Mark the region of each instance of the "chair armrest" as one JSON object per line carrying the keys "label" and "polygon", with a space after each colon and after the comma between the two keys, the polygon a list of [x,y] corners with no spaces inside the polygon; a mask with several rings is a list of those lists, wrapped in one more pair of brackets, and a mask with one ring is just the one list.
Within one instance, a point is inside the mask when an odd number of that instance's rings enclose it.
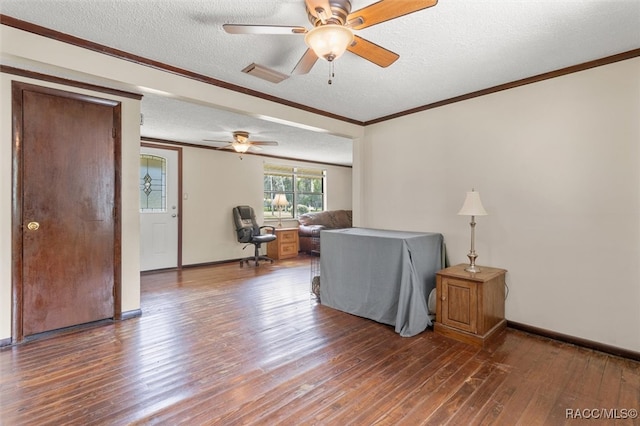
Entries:
{"label": "chair armrest", "polygon": [[271,233],[275,234],[275,227],[273,226],[268,225],[264,225],[259,228],[261,230],[265,228],[270,229],[271,229]]}

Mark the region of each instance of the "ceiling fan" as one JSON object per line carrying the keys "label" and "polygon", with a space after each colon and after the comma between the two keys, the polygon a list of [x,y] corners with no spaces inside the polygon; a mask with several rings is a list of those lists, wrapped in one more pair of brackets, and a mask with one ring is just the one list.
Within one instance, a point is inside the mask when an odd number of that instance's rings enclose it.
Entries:
{"label": "ceiling fan", "polygon": [[245,153],[250,150],[261,150],[260,146],[278,146],[278,142],[274,141],[254,141],[249,139],[249,132],[245,131],[235,131],[233,134],[233,141],[225,141],[204,139],[204,141],[222,143],[226,143],[227,145],[215,149],[232,149],[241,154]]}
{"label": "ceiling fan", "polygon": [[359,30],[436,5],[437,0],[382,0],[351,13],[351,0],[305,0],[308,17],[313,27],[310,31],[301,26],[257,25],[245,24],[224,24],[223,28],[229,34],[300,34],[305,36],[305,42],[308,48],[292,71],[293,76],[309,73],[319,57],[331,62],[337,59],[347,50],[381,67],[387,67],[398,59],[399,55],[365,39],[354,34],[354,30]]}

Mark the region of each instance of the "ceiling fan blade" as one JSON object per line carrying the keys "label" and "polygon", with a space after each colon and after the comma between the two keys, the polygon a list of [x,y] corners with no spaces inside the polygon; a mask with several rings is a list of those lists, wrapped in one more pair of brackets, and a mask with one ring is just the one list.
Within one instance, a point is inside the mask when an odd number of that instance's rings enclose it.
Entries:
{"label": "ceiling fan blade", "polygon": [[214,147],[214,149],[219,150],[234,150],[233,146],[231,145],[226,145],[228,146],[218,147]]}
{"label": "ceiling fan blade", "polygon": [[229,141],[215,140],[203,139],[203,141],[210,142],[221,143],[230,144],[233,143]]}
{"label": "ceiling fan blade", "polygon": [[437,4],[437,0],[407,0],[403,1],[389,0],[382,0],[351,13],[348,17],[347,22],[350,27],[357,30],[365,28],[421,10],[431,7]]}
{"label": "ceiling fan blade", "polygon": [[312,68],[315,64],[318,58],[314,51],[309,48],[298,62],[294,68],[291,74],[294,75],[298,75],[307,74]]}
{"label": "ceiling fan blade", "polygon": [[252,145],[271,146],[278,146],[278,142],[276,141],[251,141],[250,144]]}
{"label": "ceiling fan blade", "polygon": [[329,0],[305,0],[306,5],[308,10],[311,14],[319,19],[324,23],[328,18],[332,16],[331,6]]}
{"label": "ceiling fan blade", "polygon": [[234,34],[272,34],[279,35],[302,34],[307,32],[306,28],[298,26],[286,26],[264,25],[238,24],[224,24],[223,28],[227,33]]}
{"label": "ceiling fan blade", "polygon": [[396,61],[399,57],[399,55],[380,46],[358,36],[354,36],[354,43],[348,47],[349,51],[381,67],[387,67]]}

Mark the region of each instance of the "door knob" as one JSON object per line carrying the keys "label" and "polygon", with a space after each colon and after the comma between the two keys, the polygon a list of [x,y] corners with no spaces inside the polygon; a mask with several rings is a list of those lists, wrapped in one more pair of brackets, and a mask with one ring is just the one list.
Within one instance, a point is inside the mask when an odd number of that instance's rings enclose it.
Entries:
{"label": "door knob", "polygon": [[27,224],[27,228],[32,231],[35,231],[39,229],[40,225],[38,222],[32,221]]}
{"label": "door knob", "polygon": [[173,217],[175,218],[177,215],[178,214],[174,213],[170,216]]}

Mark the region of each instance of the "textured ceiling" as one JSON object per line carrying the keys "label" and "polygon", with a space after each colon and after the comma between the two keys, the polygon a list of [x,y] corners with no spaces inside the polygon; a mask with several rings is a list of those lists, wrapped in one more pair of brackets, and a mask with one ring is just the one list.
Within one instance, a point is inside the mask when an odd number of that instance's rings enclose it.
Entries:
{"label": "textured ceiling", "polygon": [[[358,31],[358,35],[399,54],[399,60],[387,68],[381,68],[348,52],[335,62],[335,79],[328,85],[329,63],[319,60],[309,74],[291,77],[277,85],[239,72],[253,61],[286,74],[290,73],[306,49],[302,35],[230,35],[221,28],[224,23],[237,23],[309,26],[303,0],[105,0],[89,1],[67,0],[0,0],[0,10],[2,14],[263,93],[351,119],[364,122],[461,95],[635,49],[640,48],[640,0],[440,0],[436,6]],[[289,127],[152,94],[143,100],[144,123],[142,136],[198,143],[205,139],[229,139],[232,130],[248,130],[258,139],[279,140],[281,147],[265,149],[265,153],[316,161],[351,164],[351,143],[343,138]],[[372,0],[352,0],[353,11],[371,4]],[[15,59],[3,58],[3,64]]]}

